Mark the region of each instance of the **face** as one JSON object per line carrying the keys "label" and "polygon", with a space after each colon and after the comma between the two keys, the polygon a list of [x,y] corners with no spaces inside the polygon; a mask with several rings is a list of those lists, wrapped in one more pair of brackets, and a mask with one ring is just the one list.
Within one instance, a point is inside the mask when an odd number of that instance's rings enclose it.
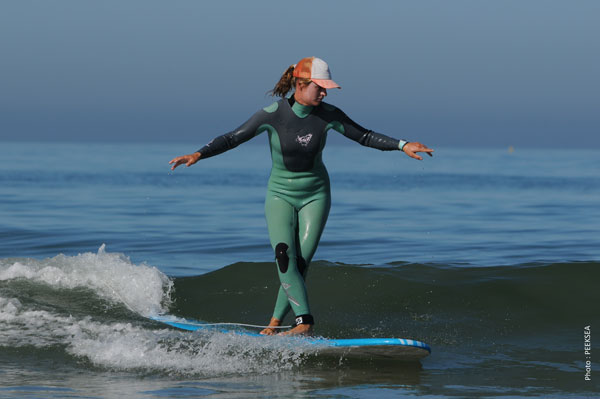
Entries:
{"label": "face", "polygon": [[327,95],[327,90],[319,86],[315,83],[311,81],[308,85],[298,84],[296,86],[296,91],[294,95],[296,101],[303,105],[314,106],[318,106]]}

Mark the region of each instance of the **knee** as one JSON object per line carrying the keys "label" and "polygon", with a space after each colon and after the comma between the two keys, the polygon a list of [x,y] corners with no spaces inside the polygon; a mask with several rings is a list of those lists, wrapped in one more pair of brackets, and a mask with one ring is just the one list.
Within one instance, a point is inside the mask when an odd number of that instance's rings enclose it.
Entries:
{"label": "knee", "polygon": [[287,254],[288,245],[284,243],[280,243],[276,245],[275,250],[275,255],[278,266],[281,273],[286,273],[288,269],[289,262],[289,258]]}

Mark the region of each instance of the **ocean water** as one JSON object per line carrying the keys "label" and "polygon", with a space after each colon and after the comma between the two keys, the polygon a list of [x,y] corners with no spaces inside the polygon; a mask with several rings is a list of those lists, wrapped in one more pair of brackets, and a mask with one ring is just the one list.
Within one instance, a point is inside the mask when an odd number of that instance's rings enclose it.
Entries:
{"label": "ocean water", "polygon": [[[220,332],[188,333],[169,329],[146,318],[159,312],[214,322],[267,323],[279,285],[264,220],[264,198],[270,163],[267,142],[259,138],[225,154],[171,172],[167,161],[202,145],[164,144],[28,143],[0,142],[0,398],[31,398],[302,397],[309,398],[600,397],[596,330],[600,324],[600,150],[463,149],[436,148],[435,156],[418,163],[399,153],[386,153],[354,145],[328,144],[324,156],[332,181],[333,203],[329,221],[308,277],[308,288],[318,335],[329,337],[399,337],[423,340],[433,348],[430,356],[417,363],[325,356],[277,337],[258,340]],[[584,332],[591,331],[591,344],[586,347]]]}

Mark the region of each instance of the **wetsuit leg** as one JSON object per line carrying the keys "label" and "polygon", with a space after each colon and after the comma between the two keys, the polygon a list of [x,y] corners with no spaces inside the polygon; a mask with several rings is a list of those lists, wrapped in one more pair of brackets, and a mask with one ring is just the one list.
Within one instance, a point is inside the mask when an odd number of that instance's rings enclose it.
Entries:
{"label": "wetsuit leg", "polygon": [[[296,266],[303,279],[306,278],[308,267],[317,249],[321,235],[324,229],[330,209],[330,199],[327,197],[314,200],[304,206],[297,214],[296,222],[293,227],[288,224],[289,232],[293,234],[296,248]],[[277,300],[273,317],[282,320],[290,309],[290,300],[282,282],[279,290]],[[273,244],[275,240],[271,237],[272,244],[277,252],[277,244]],[[271,200],[269,206],[273,206],[276,201]],[[296,315],[308,313],[297,313],[295,308],[294,311]],[[272,213],[274,209],[270,209],[267,213]],[[281,217],[278,221],[282,222]],[[306,289],[304,285],[304,293]],[[308,310],[308,303],[306,307]]]}
{"label": "wetsuit leg", "polygon": [[272,195],[268,195],[265,203],[266,217],[270,240],[275,253],[279,277],[281,284],[280,291],[273,316],[281,321],[291,306],[295,315],[310,314],[306,290],[303,278],[297,267],[297,253],[296,249],[297,243],[298,214],[296,209],[286,201],[279,197]]}
{"label": "wetsuit leg", "polygon": [[302,207],[298,213],[298,239],[300,250],[300,256],[301,260],[298,262],[304,261],[305,266],[302,273],[305,278],[310,263],[316,251],[329,214],[330,206],[331,202],[329,196],[314,200]]}
{"label": "wetsuit leg", "polygon": [[[283,320],[291,308],[288,298],[287,294],[282,285],[280,285],[277,297],[275,306],[275,310],[273,316],[279,320]],[[304,280],[306,279],[306,275],[308,267],[307,263],[301,256],[297,256],[297,265],[298,269]],[[298,249],[296,253],[301,253]]]}

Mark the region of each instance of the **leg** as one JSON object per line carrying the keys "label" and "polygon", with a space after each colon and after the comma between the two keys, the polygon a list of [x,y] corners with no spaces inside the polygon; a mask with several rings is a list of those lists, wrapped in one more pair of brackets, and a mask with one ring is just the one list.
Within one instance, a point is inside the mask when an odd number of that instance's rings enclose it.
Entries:
{"label": "leg", "polygon": [[299,264],[304,264],[302,275],[306,278],[308,267],[316,251],[329,214],[330,206],[330,199],[328,195],[327,197],[315,200],[305,205],[298,213],[298,232],[299,254]]}
{"label": "leg", "polygon": [[[309,264],[316,250],[326,223],[330,207],[330,198],[328,197],[314,200],[302,207],[298,213],[297,250],[298,256],[297,260],[298,268],[305,280]],[[312,331],[313,317],[309,315],[308,324],[298,324],[291,330],[281,334],[308,334]],[[302,315],[296,312],[296,316]],[[299,323],[304,323],[307,321],[302,321]]]}
{"label": "leg", "polygon": [[267,222],[271,244],[275,252],[281,286],[272,320],[281,321],[291,306],[296,315],[310,314],[306,290],[302,276],[298,269],[296,252],[297,240],[298,214],[294,207],[284,200],[275,196],[268,196],[265,205]]}
{"label": "leg", "polygon": [[[279,326],[284,317],[285,317],[291,308],[286,292],[281,284],[280,286],[277,297],[274,314],[271,322],[276,324],[269,324]],[[301,255],[297,255],[296,260],[297,261],[296,265],[299,272],[303,279],[307,278],[306,277],[307,265],[305,261]],[[296,254],[301,252],[297,249]]]}
{"label": "leg", "polygon": [[[304,279],[306,279],[309,264],[317,248],[329,214],[330,206],[330,199],[328,195],[327,197],[315,200],[307,204],[299,211],[296,226],[296,235],[294,239],[296,243],[296,263],[298,270]],[[290,309],[288,297],[283,287],[280,287],[278,294],[276,305],[276,312],[272,316],[280,322]]]}

